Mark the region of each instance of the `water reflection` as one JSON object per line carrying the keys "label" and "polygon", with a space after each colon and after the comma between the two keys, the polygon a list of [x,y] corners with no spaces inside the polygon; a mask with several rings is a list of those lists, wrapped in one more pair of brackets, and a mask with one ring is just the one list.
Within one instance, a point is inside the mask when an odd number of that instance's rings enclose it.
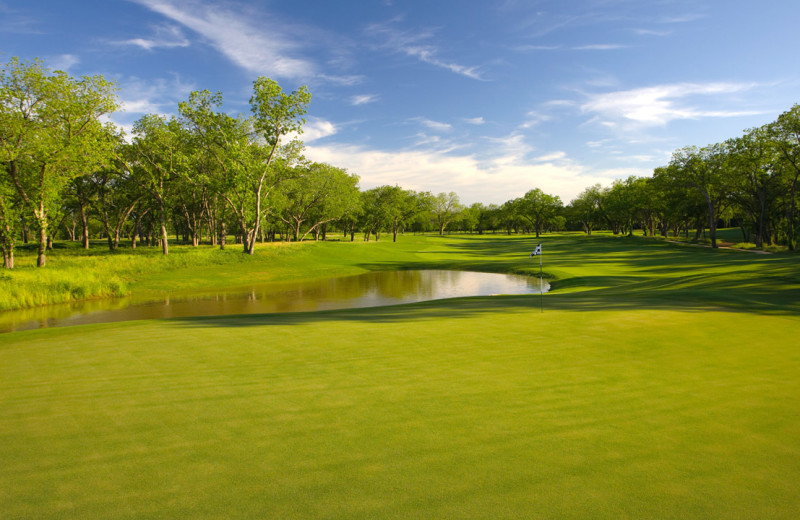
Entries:
{"label": "water reflection", "polygon": [[[170,295],[162,301],[136,305],[130,298],[80,302],[72,304],[55,305],[0,313],[0,331],[6,332],[36,328],[144,319],[235,314],[292,312],[379,306],[465,296],[483,296],[499,294],[538,294],[540,290],[539,279],[525,276],[455,271],[420,270],[406,271],[373,272],[361,275],[305,282],[263,284],[234,290]],[[549,285],[544,281],[543,292],[548,291]]]}

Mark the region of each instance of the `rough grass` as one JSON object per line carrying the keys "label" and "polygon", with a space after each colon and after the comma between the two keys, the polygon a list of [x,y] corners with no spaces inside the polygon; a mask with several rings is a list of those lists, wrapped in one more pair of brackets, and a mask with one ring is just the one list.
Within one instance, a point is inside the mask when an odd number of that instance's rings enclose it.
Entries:
{"label": "rough grass", "polygon": [[[800,397],[800,270],[796,256],[708,250],[639,239],[563,235],[544,238],[544,269],[555,282],[541,313],[538,298],[515,296],[469,298],[376,309],[133,322],[0,334],[0,511],[9,518],[796,518],[800,512],[800,417],[796,410]],[[290,253],[294,266],[260,270],[248,263],[219,269],[218,277],[232,281],[248,276],[296,276],[323,257],[329,273],[353,270],[433,267],[538,273],[538,264],[527,258],[536,238],[495,236],[406,238],[400,243],[317,245]],[[192,277],[177,270],[162,276],[188,286]]]}

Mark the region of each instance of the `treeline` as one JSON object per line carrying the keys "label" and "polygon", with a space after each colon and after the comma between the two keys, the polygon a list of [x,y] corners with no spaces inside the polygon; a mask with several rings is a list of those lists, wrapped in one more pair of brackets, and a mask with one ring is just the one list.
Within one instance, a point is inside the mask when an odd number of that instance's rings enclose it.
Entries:
{"label": "treeline", "polygon": [[132,135],[126,136],[106,118],[119,107],[114,84],[99,76],[74,78],[61,71],[50,72],[40,61],[23,62],[15,58],[1,68],[0,87],[0,238],[5,268],[13,268],[15,246],[34,237],[38,245],[37,265],[44,266],[53,238],[80,240],[87,249],[90,238],[104,236],[111,250],[118,248],[124,236],[134,248],[139,244],[158,246],[168,255],[170,238],[197,246],[202,242],[224,248],[229,237],[251,255],[258,241],[324,239],[334,231],[354,241],[356,236],[379,239],[382,233],[417,232],[455,230],[470,232],[544,232],[567,229],[590,232],[600,228],[631,234],[637,229],[651,235],[708,230],[714,247],[719,220],[736,221],[757,246],[778,243],[795,249],[797,234],[797,182],[800,171],[800,106],[796,106],[772,123],[746,132],[743,136],[703,148],[689,147],[676,151],[669,165],[656,169],[652,177],[634,177],[614,182],[611,187],[591,186],[565,206],[559,197],[534,189],[501,205],[462,205],[455,193],[430,194],[388,185],[360,191],[357,176],[335,166],[306,161],[299,139],[311,94],[304,87],[286,94],[275,81],[261,77],[254,82],[249,115],[225,113],[221,94],[198,90],[178,106],[177,117],[147,114],[134,123]]}
{"label": "treeline", "polygon": [[286,94],[275,81],[261,77],[254,82],[249,115],[230,115],[222,109],[222,95],[198,90],[178,106],[177,117],[148,114],[136,121],[128,138],[106,118],[118,108],[115,86],[100,76],[74,78],[61,71],[50,72],[40,61],[23,62],[15,58],[1,68],[0,85],[0,240],[5,268],[14,268],[14,249],[20,241],[27,243],[33,234],[38,244],[37,266],[46,265],[46,255],[56,237],[80,240],[87,249],[91,237],[104,236],[113,251],[125,236],[134,248],[140,243],[160,247],[166,256],[171,238],[198,246],[202,241],[224,248],[229,236],[251,255],[258,241],[323,239],[334,226],[353,241],[359,232],[368,240],[389,229],[395,238],[404,228],[444,230],[463,210],[455,193],[434,195],[387,185],[361,192],[357,176],[331,165],[311,162],[302,157],[303,143],[289,137],[301,134],[310,95],[305,87]]}

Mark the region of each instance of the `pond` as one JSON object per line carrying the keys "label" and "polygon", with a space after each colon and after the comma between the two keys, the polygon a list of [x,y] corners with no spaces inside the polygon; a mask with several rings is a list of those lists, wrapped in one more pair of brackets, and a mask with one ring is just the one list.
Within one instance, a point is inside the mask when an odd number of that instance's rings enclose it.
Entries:
{"label": "pond", "polygon": [[[264,283],[250,287],[173,295],[161,301],[138,304],[127,298],[88,301],[4,312],[0,313],[0,333],[37,328],[146,319],[239,314],[296,312],[381,306],[448,298],[505,294],[540,294],[540,279],[528,276],[460,271],[430,270],[374,272],[353,276],[303,282]],[[543,281],[542,293],[549,291],[549,285]]]}

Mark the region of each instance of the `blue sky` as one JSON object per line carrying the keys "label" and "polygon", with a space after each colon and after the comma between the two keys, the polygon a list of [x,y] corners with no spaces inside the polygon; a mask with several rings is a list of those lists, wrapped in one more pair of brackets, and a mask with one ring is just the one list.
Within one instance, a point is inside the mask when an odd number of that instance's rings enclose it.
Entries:
{"label": "blue sky", "polygon": [[328,162],[360,175],[362,189],[388,183],[431,192],[456,191],[464,202],[501,203],[536,187],[560,196],[567,203],[587,186],[633,175],[651,175],[653,168],[667,163],[673,150],[688,145],[705,145],[739,135],[744,129],[765,124],[800,101],[800,2],[793,0],[744,1],[740,0],[499,0],[494,2],[465,0],[306,0],[280,1],[138,0],[0,0],[0,59],[41,57],[49,67],[68,71],[71,75],[100,74],[117,82],[124,109],[111,119],[127,130],[144,113],[172,114],[192,90],[222,91],[228,112],[246,112],[253,80],[260,75],[273,78],[289,91],[306,84],[313,93],[304,138],[308,159]]}

